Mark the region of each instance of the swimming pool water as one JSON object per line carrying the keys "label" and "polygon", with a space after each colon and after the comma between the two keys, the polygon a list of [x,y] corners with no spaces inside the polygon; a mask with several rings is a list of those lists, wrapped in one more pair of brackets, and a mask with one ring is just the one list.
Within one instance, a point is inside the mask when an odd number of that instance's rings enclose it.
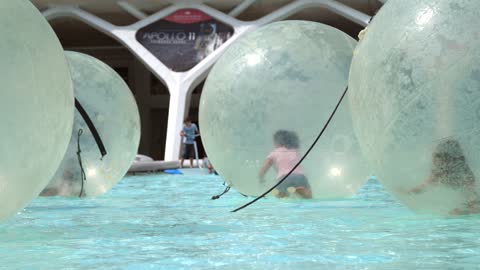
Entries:
{"label": "swimming pool water", "polygon": [[303,269],[477,269],[480,262],[480,219],[476,217],[441,218],[415,215],[395,201],[377,181],[369,181],[355,198],[330,201],[294,201],[271,199],[263,199],[252,206],[237,213],[229,212],[249,200],[232,190],[219,200],[213,201],[209,198],[223,190],[221,179],[213,176],[158,175],[128,176],[106,195],[93,199],[38,198],[14,218],[0,225],[0,269]]}

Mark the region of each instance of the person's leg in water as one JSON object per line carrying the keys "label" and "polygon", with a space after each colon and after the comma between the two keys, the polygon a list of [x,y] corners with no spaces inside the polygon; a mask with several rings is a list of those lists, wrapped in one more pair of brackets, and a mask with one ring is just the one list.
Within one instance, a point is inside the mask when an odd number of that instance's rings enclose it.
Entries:
{"label": "person's leg in water", "polygon": [[285,192],[283,192],[277,189],[273,189],[275,190],[271,190],[273,191],[271,192],[273,196],[275,196],[277,198],[284,198],[288,197],[288,194]]}
{"label": "person's leg in water", "polygon": [[[297,191],[297,187],[300,188],[305,188],[303,184],[302,183],[306,182],[306,186],[310,187],[309,186],[308,183],[303,175],[298,175],[292,174],[294,175],[291,175],[286,179],[273,191],[273,195],[278,198],[286,198],[290,197],[293,193],[296,193],[303,198],[309,198],[308,195],[308,190],[304,191]],[[311,197],[311,191],[310,193],[310,199]],[[283,178],[282,176],[279,180]]]}
{"label": "person's leg in water", "polygon": [[307,199],[311,199],[312,197],[312,192],[307,178],[303,175],[291,175],[289,181],[289,186],[287,190],[290,194],[295,194],[302,198]]}
{"label": "person's leg in water", "polygon": [[[279,185],[273,190],[272,191],[272,195],[273,195],[277,198],[285,198],[289,197],[289,195],[287,191],[289,184],[289,179],[287,178],[286,180]],[[284,177],[280,177],[278,180],[282,179]]]}
{"label": "person's leg in water", "polygon": [[312,197],[312,193],[310,189],[302,186],[303,187],[289,187],[287,190],[290,195],[296,194],[297,196],[302,198],[305,199],[311,199]]}
{"label": "person's leg in water", "polygon": [[311,199],[312,197],[312,192],[309,188],[303,187],[297,187],[295,192],[301,197],[305,199]]}
{"label": "person's leg in water", "polygon": [[449,215],[455,216],[462,215],[474,214],[478,214],[479,212],[477,208],[478,200],[478,196],[476,192],[473,188],[473,186],[467,188],[467,200],[465,204],[463,209],[461,208],[455,208],[450,211],[449,210]]}

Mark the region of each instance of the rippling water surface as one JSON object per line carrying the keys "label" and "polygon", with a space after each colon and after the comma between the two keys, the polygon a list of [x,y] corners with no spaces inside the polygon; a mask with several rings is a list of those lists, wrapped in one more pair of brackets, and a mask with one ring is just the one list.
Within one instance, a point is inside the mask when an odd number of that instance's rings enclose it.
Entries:
{"label": "rippling water surface", "polygon": [[480,217],[441,218],[415,215],[395,201],[377,181],[369,181],[355,198],[331,201],[296,201],[264,199],[237,214],[229,211],[249,200],[232,190],[219,200],[213,201],[209,198],[223,190],[222,181],[214,176],[184,176],[159,174],[127,177],[107,195],[93,199],[38,198],[14,218],[0,225],[0,269],[288,269],[480,269]]}

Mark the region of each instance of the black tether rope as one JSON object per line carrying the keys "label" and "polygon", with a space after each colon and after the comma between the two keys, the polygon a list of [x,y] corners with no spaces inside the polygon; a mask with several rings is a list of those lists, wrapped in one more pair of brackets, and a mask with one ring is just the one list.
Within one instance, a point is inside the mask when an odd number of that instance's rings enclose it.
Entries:
{"label": "black tether rope", "polygon": [[83,133],[83,129],[79,129],[78,131],[77,138],[77,156],[81,172],[81,189],[79,195],[80,199],[82,197],[84,188],[84,181],[86,181],[86,176],[83,165],[81,155],[80,138]]}
{"label": "black tether rope", "polygon": [[89,116],[82,106],[79,101],[75,98],[75,106],[78,111],[81,115],[87,125],[93,136],[95,140],[101,154],[101,160],[107,153],[107,152],[99,134]]}
{"label": "black tether rope", "polygon": [[323,128],[313,143],[300,160],[280,181],[268,190],[258,197],[246,204],[230,212],[236,212],[247,207],[260,199],[264,197],[278,186],[288,178],[293,172],[303,161],[308,155],[314,147],[328,126],[336,112],[338,108],[346,94],[348,90],[348,86],[347,86],[333,111]]}
{"label": "black tether rope", "polygon": [[230,190],[230,186],[227,186],[223,192],[221,194],[213,196],[211,199],[213,200],[217,200],[218,199],[225,194]]}

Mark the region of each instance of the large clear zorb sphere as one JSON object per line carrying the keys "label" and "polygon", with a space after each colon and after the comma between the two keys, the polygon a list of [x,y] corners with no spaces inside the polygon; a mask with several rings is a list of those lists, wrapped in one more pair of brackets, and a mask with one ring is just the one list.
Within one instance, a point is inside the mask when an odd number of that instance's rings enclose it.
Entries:
{"label": "large clear zorb sphere", "polygon": [[411,208],[419,212],[442,214],[454,214],[475,212],[480,171],[480,66],[480,18],[478,14],[480,2],[473,0],[447,1],[427,0],[390,0],[385,4],[369,26],[367,34],[360,43],[353,59],[350,75],[350,100],[355,130],[364,152],[371,162],[380,181],[401,201]]}
{"label": "large clear zorb sphere", "polygon": [[[325,124],[347,85],[348,75],[352,55],[356,42],[346,34],[334,28],[320,23],[301,21],[284,21],[270,24],[246,35],[230,47],[216,64],[209,75],[202,93],[200,105],[200,124],[202,139],[208,155],[213,165],[227,182],[234,188],[242,193],[255,196],[261,194],[274,184],[292,167],[293,162],[287,162],[278,167],[278,162],[274,163],[267,176],[267,183],[259,182],[259,172],[268,156],[272,157],[272,152],[282,152],[277,143],[275,134],[294,135],[298,145],[294,148],[297,158],[303,156]],[[317,146],[301,166],[301,173],[307,178],[315,198],[340,197],[352,195],[366,179],[368,171],[354,135],[347,101],[344,102]],[[278,160],[293,158],[292,154],[273,153]]]}
{"label": "large clear zorb sphere", "polygon": [[[134,98],[129,88],[120,76],[111,68],[97,59],[84,54],[73,52],[66,52],[67,59],[69,64],[74,84],[74,90],[75,96],[89,116],[98,133],[107,151],[107,155],[102,159],[96,142],[90,130],[77,109],[75,113],[75,119],[69,147],[60,167],[43,194],[49,196],[57,195],[62,196],[98,196],[110,190],[126,173],[136,155],[140,138],[140,122],[138,108]],[[82,182],[82,167],[86,180]],[[81,164],[77,153],[80,149]]]}
{"label": "large clear zorb sphere", "polygon": [[0,120],[2,124],[0,135],[0,220],[8,218],[38,195],[52,177],[59,165],[67,148],[72,128],[74,107],[72,83],[62,48],[55,34],[48,23],[33,5],[29,1],[21,0],[0,2]]}

